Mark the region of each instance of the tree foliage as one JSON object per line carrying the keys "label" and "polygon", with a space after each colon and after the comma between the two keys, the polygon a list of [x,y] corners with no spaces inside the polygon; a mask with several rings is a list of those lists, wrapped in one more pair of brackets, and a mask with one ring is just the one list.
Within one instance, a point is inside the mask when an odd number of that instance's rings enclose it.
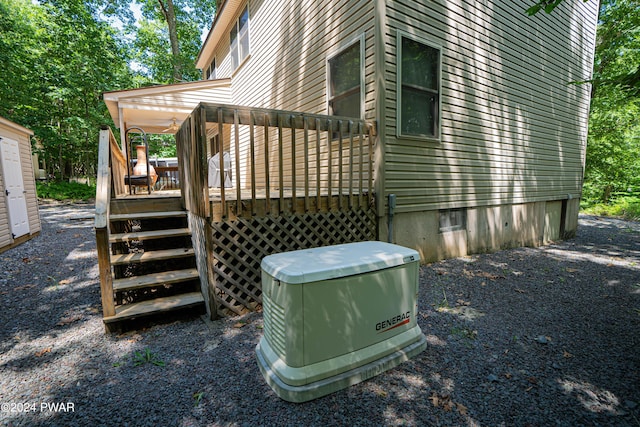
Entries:
{"label": "tree foliage", "polygon": [[594,64],[591,109],[585,173],[585,197],[592,202],[608,202],[617,195],[640,193],[640,85],[637,79],[640,60],[640,3],[636,0],[603,0],[601,4]]}
{"label": "tree foliage", "polygon": [[[112,123],[102,98],[104,92],[147,85],[199,79],[200,74],[195,68],[195,58],[199,50],[201,32],[211,24],[215,7],[213,2],[202,0],[141,0],[142,19],[137,23],[128,0],[0,0],[0,115],[33,130],[49,173],[61,178],[77,175],[95,175],[98,135],[100,125]],[[171,4],[175,17],[175,49],[171,47],[167,12]]]}
{"label": "tree foliage", "polygon": [[[588,142],[587,148],[583,197],[588,204],[613,201],[618,197],[638,196],[640,192],[640,0],[600,0],[596,45],[592,79],[588,83],[592,84]],[[538,0],[526,12],[530,15],[534,15],[541,11],[551,13],[563,3],[594,0]]]}
{"label": "tree foliage", "polygon": [[0,115],[32,129],[43,150],[42,154],[51,168],[50,172],[62,178],[72,175],[94,174],[96,161],[96,144],[99,126],[110,121],[101,96],[103,91],[129,86],[131,78],[126,59],[126,52],[118,41],[114,29],[96,17],[90,4],[77,0],[44,1],[35,4],[29,0],[0,0],[0,71],[3,77],[0,87]]}
{"label": "tree foliage", "polygon": [[[47,161],[48,171],[62,178],[72,175],[94,174],[99,126],[111,121],[101,97],[103,92],[154,84],[164,84],[198,79],[201,75],[194,65],[201,43],[201,36],[212,22],[216,3],[209,0],[137,0],[142,16],[136,20],[128,0],[0,0],[0,115],[32,129],[43,150],[41,154]],[[593,76],[590,124],[585,176],[585,198],[605,201],[619,193],[640,190],[640,5],[640,0],[601,0]],[[532,5],[526,12],[532,16],[541,11],[551,13],[557,8],[570,3],[597,0],[531,0]]]}
{"label": "tree foliage", "polygon": [[[541,11],[543,11],[548,14],[552,13],[555,8],[561,4],[565,0],[539,0],[532,6],[526,10],[526,13],[531,16],[536,14]],[[586,2],[590,0],[581,0]]]}
{"label": "tree foliage", "polygon": [[201,77],[201,73],[195,68],[195,60],[201,46],[201,34],[211,25],[215,11],[215,2],[199,0],[194,1],[180,0],[140,0],[142,19],[135,24],[127,25],[127,30],[133,40],[131,47],[135,54],[134,58],[146,76],[155,82],[163,84],[197,80]]}
{"label": "tree foliage", "polygon": [[[610,73],[611,69],[607,67],[617,61],[619,48],[632,48],[635,39],[635,49],[638,49],[637,38],[639,29],[640,3],[636,0],[599,0],[600,13],[599,18],[599,26],[597,38],[597,55],[592,82],[596,85],[604,84],[618,86],[627,97],[640,97],[640,62],[629,63],[625,70],[617,73]],[[541,11],[550,14],[563,3],[569,3],[564,0],[538,0],[525,11],[530,17]],[[572,0],[586,2],[597,0]]]}

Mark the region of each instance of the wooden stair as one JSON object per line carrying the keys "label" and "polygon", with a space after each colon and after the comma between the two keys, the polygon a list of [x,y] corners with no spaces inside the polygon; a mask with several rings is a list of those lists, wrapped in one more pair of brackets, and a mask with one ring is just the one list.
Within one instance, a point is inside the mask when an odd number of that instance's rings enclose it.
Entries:
{"label": "wooden stair", "polygon": [[136,263],[165,260],[173,259],[183,257],[193,257],[194,253],[193,249],[187,248],[175,248],[177,249],[172,249],[151,251],[139,252],[116,255],[112,255],[112,265],[118,265]]}
{"label": "wooden stair", "polygon": [[155,200],[150,204],[134,199],[130,201],[119,199],[111,202],[109,219],[109,235],[110,257],[115,315],[102,317],[106,327],[110,331],[120,329],[127,323],[137,319],[178,310],[198,314],[205,312],[205,302],[200,290],[200,284],[186,211],[180,209],[179,200],[167,199],[165,205]]}
{"label": "wooden stair", "polygon": [[168,297],[162,297],[137,303],[123,305],[116,308],[116,315],[102,319],[106,323],[122,321],[124,319],[140,317],[178,309],[182,309],[190,307],[199,307],[204,303],[201,292],[192,292],[176,296]]}
{"label": "wooden stair", "polygon": [[150,287],[158,283],[170,284],[198,278],[198,273],[196,268],[182,270],[158,273],[113,280],[113,286],[114,292],[120,292],[134,289]]}

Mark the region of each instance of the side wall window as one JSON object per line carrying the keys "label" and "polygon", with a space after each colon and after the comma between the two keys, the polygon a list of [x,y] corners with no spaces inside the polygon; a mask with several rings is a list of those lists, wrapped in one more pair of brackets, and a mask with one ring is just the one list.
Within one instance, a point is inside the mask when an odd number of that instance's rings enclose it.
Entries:
{"label": "side wall window", "polygon": [[216,61],[214,56],[209,66],[206,71],[206,79],[216,79]]}
{"label": "side wall window", "polygon": [[230,33],[230,48],[232,64],[232,69],[234,72],[249,54],[249,19],[248,6],[245,6],[237,21],[234,24]]}
{"label": "side wall window", "polygon": [[346,116],[356,118],[362,118],[363,79],[362,56],[362,39],[358,40],[328,59],[328,110],[330,115]]}
{"label": "side wall window", "polygon": [[399,31],[398,36],[397,58],[398,70],[398,97],[397,136],[425,139],[440,139],[441,59],[441,52],[439,48],[409,37]]}

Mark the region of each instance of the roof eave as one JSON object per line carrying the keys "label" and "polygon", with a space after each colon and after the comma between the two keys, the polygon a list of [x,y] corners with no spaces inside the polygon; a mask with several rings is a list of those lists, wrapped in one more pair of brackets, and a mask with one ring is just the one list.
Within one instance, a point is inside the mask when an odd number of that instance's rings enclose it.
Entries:
{"label": "roof eave", "polygon": [[226,29],[239,8],[246,3],[245,1],[235,0],[224,0],[221,4],[218,12],[217,12],[210,30],[197,56],[195,64],[196,68],[201,69],[205,69],[208,65],[208,61],[210,57],[221,38],[225,33]]}
{"label": "roof eave", "polygon": [[14,122],[3,117],[0,117],[0,125],[3,125],[10,128],[15,131],[26,134],[30,136],[31,136],[35,135],[33,131]]}

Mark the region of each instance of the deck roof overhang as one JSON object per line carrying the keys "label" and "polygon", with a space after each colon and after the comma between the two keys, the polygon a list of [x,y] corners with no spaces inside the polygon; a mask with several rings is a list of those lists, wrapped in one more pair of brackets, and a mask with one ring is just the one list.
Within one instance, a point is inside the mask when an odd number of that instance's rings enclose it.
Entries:
{"label": "deck roof overhang", "polygon": [[138,127],[151,134],[174,134],[176,130],[168,130],[174,121],[179,126],[200,102],[225,103],[230,103],[230,97],[231,79],[217,79],[148,87],[104,93],[103,98],[116,127],[123,129]]}

